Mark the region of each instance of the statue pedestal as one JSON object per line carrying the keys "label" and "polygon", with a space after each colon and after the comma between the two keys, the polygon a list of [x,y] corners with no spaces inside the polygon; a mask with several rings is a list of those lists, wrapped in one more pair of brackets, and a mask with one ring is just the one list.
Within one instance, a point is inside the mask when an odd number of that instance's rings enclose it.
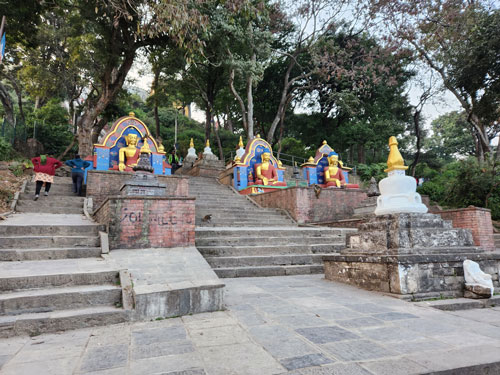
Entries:
{"label": "statue pedestal", "polygon": [[492,275],[498,287],[498,275],[500,263],[500,253],[486,252],[482,249],[474,246],[472,236],[468,230],[452,227],[451,222],[442,220],[439,215],[418,213],[399,213],[391,215],[378,216],[359,226],[359,232],[350,236],[348,248],[335,255],[324,256],[325,278],[358,286],[367,289],[396,294],[408,299],[420,299],[444,296],[463,296],[464,281],[463,260],[470,259],[478,262],[483,270]]}
{"label": "statue pedestal", "polygon": [[225,170],[224,162],[219,160],[214,156],[215,159],[209,158],[208,159],[204,158],[194,163],[193,168],[187,172],[187,174],[193,176],[210,177],[217,178],[220,172]]}
{"label": "statue pedestal", "polygon": [[135,173],[132,178],[124,183],[120,189],[121,195],[132,196],[166,196],[166,185],[160,184],[158,180],[154,175],[145,173]]}

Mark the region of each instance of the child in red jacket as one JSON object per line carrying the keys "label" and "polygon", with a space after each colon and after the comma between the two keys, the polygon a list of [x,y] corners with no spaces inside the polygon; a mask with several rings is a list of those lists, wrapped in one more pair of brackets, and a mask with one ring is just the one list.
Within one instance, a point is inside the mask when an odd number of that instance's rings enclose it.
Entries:
{"label": "child in red jacket", "polygon": [[62,166],[62,163],[56,159],[45,155],[41,155],[40,157],[36,157],[31,159],[34,166],[36,188],[34,200],[36,201],[39,197],[40,191],[44,182],[45,184],[45,190],[44,195],[47,196],[54,178],[55,170],[61,166]]}

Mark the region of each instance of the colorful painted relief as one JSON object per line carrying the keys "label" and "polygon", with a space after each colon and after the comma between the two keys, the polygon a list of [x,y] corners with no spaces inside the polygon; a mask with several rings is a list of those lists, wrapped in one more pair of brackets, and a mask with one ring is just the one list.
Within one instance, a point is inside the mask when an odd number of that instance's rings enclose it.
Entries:
{"label": "colorful painted relief", "polygon": [[324,140],[322,145],[317,151],[315,157],[311,157],[306,163],[302,164],[303,177],[307,180],[309,186],[316,184],[326,188],[359,188],[359,184],[349,184],[349,175],[348,175],[352,168],[349,168],[343,165],[342,161],[338,159],[338,155],[328,144]]}
{"label": "colorful painted relief", "polygon": [[122,117],[115,122],[101,144],[94,144],[94,154],[91,160],[93,164],[89,169],[103,170],[132,171],[138,160],[141,149],[148,150],[151,164],[154,174],[165,175],[171,175],[171,167],[166,161],[165,153],[162,145],[157,143],[144,123],[135,117],[132,111],[128,116]]}
{"label": "colorful painted relief", "polygon": [[287,187],[284,177],[285,168],[281,164],[273,155],[271,146],[258,135],[252,141],[248,143],[242,156],[237,155],[234,165],[234,187],[242,194],[257,194],[274,190],[275,189],[283,189]]}

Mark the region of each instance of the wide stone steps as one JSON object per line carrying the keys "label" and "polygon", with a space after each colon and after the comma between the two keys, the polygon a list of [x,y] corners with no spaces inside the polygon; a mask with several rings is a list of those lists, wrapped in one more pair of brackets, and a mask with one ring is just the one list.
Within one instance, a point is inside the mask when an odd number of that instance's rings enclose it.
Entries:
{"label": "wide stone steps", "polygon": [[81,286],[62,287],[47,289],[33,289],[7,293],[0,295],[0,314],[5,315],[17,315],[31,313],[48,312],[58,310],[74,309],[106,305],[111,306],[121,304],[121,287],[114,285],[79,285]]}
{"label": "wide stone steps", "polygon": [[92,224],[86,225],[0,225],[0,236],[4,237],[31,236],[37,236],[51,234],[49,235],[62,236],[73,236],[77,235],[96,236],[98,235],[99,230],[104,230],[103,226]]}
{"label": "wide stone steps", "polygon": [[0,316],[0,338],[22,335],[26,335],[35,336],[43,333],[63,331],[73,329],[78,329],[96,326],[113,324],[125,322],[129,320],[129,312],[114,306],[99,306],[87,308],[63,310],[41,313],[24,314],[13,316]]}
{"label": "wide stone steps", "polygon": [[[51,186],[50,191],[49,189],[49,194],[51,193],[57,195],[59,195],[59,193],[66,193],[68,192],[73,194],[75,193],[72,193],[72,183],[60,183],[58,179],[55,179],[55,181]],[[30,182],[26,185],[25,192],[28,193],[33,193],[34,195],[35,189],[36,187],[35,182]],[[41,186],[43,187],[41,189],[42,195],[45,190],[45,187]]]}
{"label": "wide stone steps", "polygon": [[268,244],[260,246],[197,246],[197,248],[204,257],[228,257],[263,256],[276,256],[278,257],[282,255],[307,255],[318,254],[322,255],[327,254],[336,253],[346,247],[342,244],[333,245],[329,244],[293,245],[270,245]]}
{"label": "wide stone steps", "polygon": [[238,245],[253,246],[271,245],[276,246],[299,245],[320,244],[330,244],[345,245],[345,240],[339,235],[315,237],[299,236],[286,236],[288,237],[271,236],[264,239],[254,234],[253,236],[229,237],[202,237],[196,238],[196,246],[200,247],[207,246],[234,246]]}
{"label": "wide stone steps", "polygon": [[217,237],[222,236],[227,238],[232,237],[259,237],[262,239],[276,237],[288,237],[307,236],[311,238],[317,237],[330,236],[344,237],[346,233],[356,233],[357,229],[343,228],[319,228],[317,227],[311,228],[288,226],[284,226],[282,227],[269,229],[264,227],[256,228],[230,228],[226,227],[214,228],[196,228],[196,239],[208,237]]}
{"label": "wide stone steps", "polygon": [[314,255],[316,254],[304,255],[283,255],[261,256],[250,256],[228,257],[206,257],[207,262],[215,269],[220,268],[232,268],[249,267],[272,266],[306,265],[322,265],[322,255]]}
{"label": "wide stone steps", "polygon": [[67,259],[84,258],[99,257],[103,250],[99,247],[78,247],[72,248],[68,247],[66,248],[62,248],[40,248],[4,249],[0,249],[0,261],[28,261],[58,259]]}
{"label": "wide stone steps", "polygon": [[494,242],[497,249],[500,249],[500,233],[496,234],[494,234]]}
{"label": "wide stone steps", "polygon": [[6,236],[0,237],[0,249],[7,249],[32,248],[30,249],[65,247],[96,247],[100,246],[100,240],[98,236],[52,236]]}
{"label": "wide stone steps", "polygon": [[230,226],[241,227],[256,226],[261,227],[262,225],[271,226],[281,226],[285,224],[292,224],[292,222],[286,218],[280,219],[281,218],[273,219],[268,219],[262,218],[257,222],[252,219],[243,219],[239,220],[234,218],[215,218],[211,217],[213,218],[208,222],[202,221],[202,218],[196,218],[195,225],[204,226],[210,226],[214,227],[221,226]]}
{"label": "wide stone steps", "polygon": [[57,203],[46,205],[41,205],[36,202],[18,201],[16,208],[16,212],[25,213],[39,213],[62,214],[83,214],[83,204],[79,204],[72,206],[56,204]]}
{"label": "wide stone steps", "polygon": [[272,266],[250,267],[222,268],[215,268],[214,271],[219,277],[224,278],[249,277],[257,277],[280,276],[292,275],[315,274],[320,274],[324,272],[324,269],[322,265],[289,265],[287,266]]}

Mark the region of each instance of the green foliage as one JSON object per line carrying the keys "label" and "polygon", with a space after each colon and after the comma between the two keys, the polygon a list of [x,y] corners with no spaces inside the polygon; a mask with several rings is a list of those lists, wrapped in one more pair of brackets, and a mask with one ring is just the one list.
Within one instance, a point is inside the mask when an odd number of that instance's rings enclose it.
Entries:
{"label": "green foliage", "polygon": [[498,173],[499,163],[490,160],[480,165],[476,159],[471,157],[467,159],[451,163],[442,168],[430,181],[426,181],[418,190],[419,193],[429,195],[430,199],[444,206],[461,208],[471,205],[479,207],[485,207],[491,209],[492,220],[498,220],[500,217],[500,173]]}
{"label": "green foliage", "polygon": [[33,165],[30,160],[26,160],[22,161],[15,161],[9,164],[9,170],[17,177],[21,177],[19,176],[23,175],[24,170],[33,167]]}
{"label": "green foliage", "polygon": [[[281,152],[289,155],[298,156],[306,159],[310,156],[311,152],[310,150],[306,150],[306,146],[300,140],[290,137],[282,139],[281,146]],[[275,144],[274,151],[278,151],[278,144]]]}
{"label": "green foliage", "polygon": [[364,164],[358,164],[357,169],[357,173],[364,183],[370,180],[374,176],[377,182],[386,177],[388,175],[384,171],[387,167],[387,163],[377,163],[368,165]]}
{"label": "green foliage", "polygon": [[[68,113],[57,99],[52,99],[45,105],[28,116],[28,131],[31,136],[35,132],[35,138],[42,143],[46,154],[56,156],[64,151],[71,141],[73,137],[71,130],[71,127],[68,123]],[[36,122],[36,127],[34,130],[35,124]]]}
{"label": "green foliage", "polygon": [[13,159],[16,155],[16,153],[13,148],[9,141],[2,137],[0,137],[0,161],[5,161]]}

